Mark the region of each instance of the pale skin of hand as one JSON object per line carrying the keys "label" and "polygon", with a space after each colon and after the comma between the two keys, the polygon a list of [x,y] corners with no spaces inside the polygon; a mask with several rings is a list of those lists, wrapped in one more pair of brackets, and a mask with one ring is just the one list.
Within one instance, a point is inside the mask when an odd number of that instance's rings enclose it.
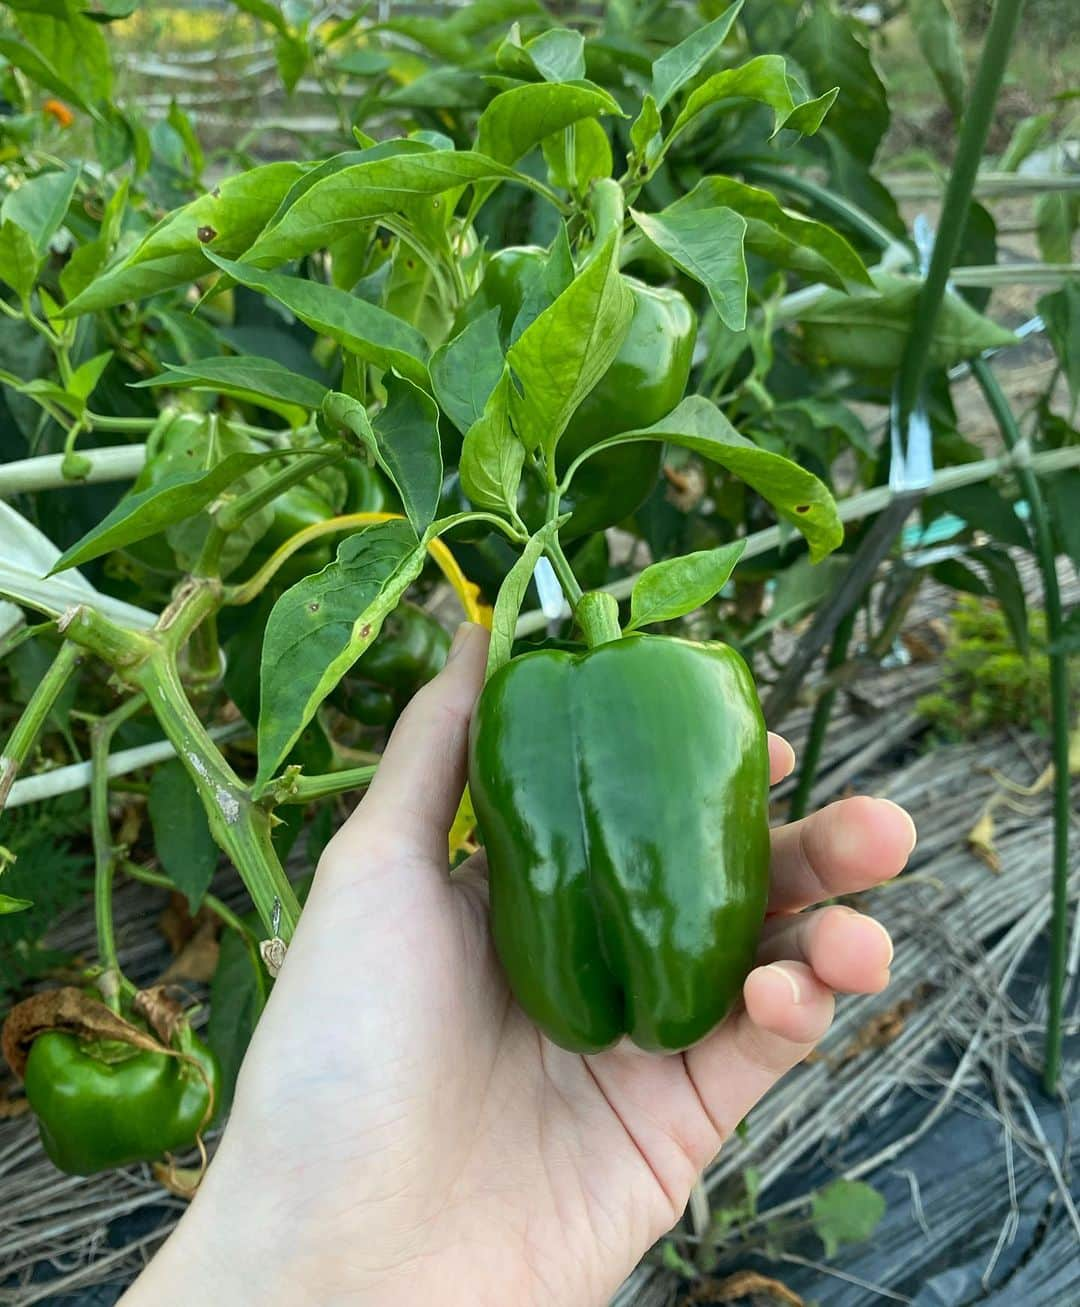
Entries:
{"label": "pale skin of hand", "polygon": [[[467,624],[459,630],[446,669],[415,698],[399,721],[367,796],[327,847],[277,985],[245,1059],[229,1126],[192,1207],[123,1301],[123,1307],[210,1303],[335,1307],[601,1307],[654,1241],[679,1219],[697,1176],[752,1106],[822,1038],[832,1020],[835,993],[877,993],[888,983],[893,944],[879,923],[846,907],[813,905],[881,883],[901,871],[915,843],[915,825],[889,801],[850,797],[773,833],[770,904],[757,967],[745,982],[742,1004],[714,1034],[685,1054],[658,1058],[626,1044],[588,1058],[563,1051],[540,1034],[511,999],[489,938],[482,853],[449,878],[446,837],[463,787],[469,715],[483,679],[487,634]],[[795,757],[784,740],[770,736],[772,781],[790,773]]]}

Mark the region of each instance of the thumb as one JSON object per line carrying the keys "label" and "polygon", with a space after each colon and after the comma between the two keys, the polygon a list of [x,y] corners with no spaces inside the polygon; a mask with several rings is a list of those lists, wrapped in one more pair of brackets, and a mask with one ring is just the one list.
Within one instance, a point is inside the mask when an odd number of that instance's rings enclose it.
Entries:
{"label": "thumb", "polygon": [[446,839],[465,785],[469,721],[483,682],[488,641],[488,631],[476,624],[465,622],[457,630],[443,670],[413,697],[393,730],[374,779],[365,796],[336,837],[347,849],[362,833],[363,841],[390,834],[396,841],[441,864],[448,860]]}

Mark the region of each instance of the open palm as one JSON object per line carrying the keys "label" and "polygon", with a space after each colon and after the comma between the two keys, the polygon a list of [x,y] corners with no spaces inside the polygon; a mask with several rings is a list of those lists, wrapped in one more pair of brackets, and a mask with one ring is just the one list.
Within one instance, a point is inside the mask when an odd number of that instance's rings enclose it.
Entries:
{"label": "open palm", "polygon": [[[185,1294],[201,1273],[214,1301],[273,1303],[590,1305],[603,1303],[653,1241],[679,1218],[697,1176],[752,1105],[823,1036],[832,1018],[834,991],[874,992],[886,985],[893,948],[882,926],[848,908],[801,909],[884,880],[900,871],[915,841],[911,818],[887,801],[851,798],[774,833],[769,920],[740,1008],[712,1036],[685,1054],[658,1058],[626,1044],[594,1057],[567,1053],[541,1035],[512,1000],[490,942],[482,853],[448,878],[445,839],[463,786],[468,721],[483,675],[486,640],[480,628],[465,627],[446,670],[414,700],[397,726],[370,792],[327,849],[283,971],[244,1064],[234,1111],[217,1157],[188,1216],[125,1301],[169,1303],[179,1258],[186,1268]],[[774,782],[791,769],[791,750],[775,736],[770,742]]]}

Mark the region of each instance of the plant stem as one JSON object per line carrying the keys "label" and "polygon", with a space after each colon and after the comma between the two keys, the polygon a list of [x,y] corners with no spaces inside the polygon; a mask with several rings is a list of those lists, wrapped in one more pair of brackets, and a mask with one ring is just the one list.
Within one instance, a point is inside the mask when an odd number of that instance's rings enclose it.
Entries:
{"label": "plant stem", "polygon": [[169,651],[159,649],[136,670],[135,679],[147,696],[163,729],[203,800],[213,837],[236,867],[268,933],[272,930],[275,900],[281,905],[280,936],[288,943],[299,918],[299,904],[272,845],[269,814],[252,802],[248,788],[239,780],[210,737],[186,695]]}
{"label": "plant stem", "polygon": [[[250,927],[220,899],[211,893],[205,893],[202,901],[223,923],[251,942],[255,942],[255,936]],[[143,883],[159,888],[175,891],[176,887],[167,875],[142,866],[127,858],[121,858],[120,867],[126,875]]]}
{"label": "plant stem", "polygon": [[15,725],[0,760],[0,811],[3,808],[19,770],[26,760],[57,699],[78,665],[81,655],[79,647],[65,640],[48,670],[36,686],[29,701]]}
{"label": "plant stem", "polygon": [[298,458],[272,476],[264,483],[240,495],[222,508],[216,515],[216,525],[223,531],[227,533],[237,529],[253,514],[272,502],[288,489],[329,465],[340,461],[345,457],[344,450],[334,450],[330,452],[312,453]]}
{"label": "plant stem", "polygon": [[271,781],[257,796],[260,803],[270,799],[273,804],[305,804],[311,801],[367,787],[373,779],[378,765],[372,764],[324,774],[305,776],[295,767],[287,768],[281,777]]}
{"label": "plant stem", "polygon": [[951,269],[957,256],[967,220],[974,185],[1012,43],[1024,0],[996,0],[983,44],[982,51],[959,132],[956,154],[944,195],[941,214],[929,266],[915,309],[913,321],[900,366],[897,385],[897,416],[900,432],[906,434],[909,418],[918,403],[933,344],[935,323]]}
{"label": "plant stem", "polygon": [[210,612],[205,618],[192,632],[187,649],[187,669],[189,678],[194,685],[204,688],[214,685],[220,680],[223,670],[217,630],[216,612]]}
{"label": "plant stem", "polygon": [[152,431],[159,420],[158,416],[145,418],[133,417],[107,416],[87,411],[84,415],[84,421],[90,429],[99,431],[116,432],[146,433]]}
{"label": "plant stem", "polygon": [[118,962],[112,914],[112,889],[116,863],[116,851],[113,843],[109,817],[108,760],[111,741],[116,730],[145,706],[145,696],[137,693],[109,715],[98,720],[91,728],[91,777],[90,794],[91,826],[95,863],[94,897],[98,955],[103,971],[100,982],[103,1001],[114,1011],[119,1011],[119,995],[125,981]]}
{"label": "plant stem", "polygon": [[622,633],[618,618],[618,601],[612,596],[602,591],[591,591],[581,596],[575,607],[574,616],[589,648],[593,648],[621,639]]}
{"label": "plant stem", "polygon": [[[1043,1085],[1049,1095],[1057,1092],[1061,1060],[1063,1004],[1068,952],[1068,855],[1070,812],[1069,715],[1068,654],[1063,650],[1064,618],[1056,568],[1056,559],[1050,515],[1038,481],[1029,466],[1017,463],[1016,476],[1029,508],[1036,554],[1042,578],[1049,646],[1050,686],[1054,775],[1054,845],[1052,881],[1052,909],[1049,975],[1049,1014],[1046,1033]],[[1010,406],[990,366],[980,357],[970,365],[999,427],[1006,446],[1013,452],[1023,439]]]}
{"label": "plant stem", "polygon": [[[833,684],[816,700],[798,779],[789,804],[788,821],[798,820],[805,815],[816,775],[822,749],[837,694],[837,687]],[[856,611],[853,607],[841,621],[836,630],[826,663],[826,671],[836,671],[846,660],[854,627]]]}
{"label": "plant stem", "polygon": [[563,551],[557,536],[553,535],[545,551],[554,569],[562,587],[567,600],[572,609],[576,610],[578,605],[581,600],[583,592]]}

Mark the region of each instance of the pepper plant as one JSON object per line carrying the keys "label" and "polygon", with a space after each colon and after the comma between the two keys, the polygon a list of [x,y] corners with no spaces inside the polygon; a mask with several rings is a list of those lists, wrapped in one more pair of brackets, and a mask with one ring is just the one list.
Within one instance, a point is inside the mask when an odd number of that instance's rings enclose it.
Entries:
{"label": "pepper plant", "polygon": [[[4,747],[0,796],[20,800],[36,742],[76,680],[96,720],[90,760],[101,995],[123,1017],[141,1021],[111,941],[111,884],[117,870],[161,882],[110,829],[109,737],[138,760],[173,756],[145,788],[166,882],[214,908],[234,931],[211,996],[216,1007],[241,972],[254,993],[247,1030],[293,932],[301,905],[281,863],[309,805],[364,786],[374,772],[384,729],[445,656],[445,639],[417,606],[448,580],[466,616],[491,624],[490,686],[525,677],[519,613],[531,580],[553,572],[566,605],[557,634],[577,647],[557,662],[568,685],[627,630],[680,621],[725,591],[737,600],[726,633],[750,652],[761,633],[767,578],[791,572],[820,596],[837,581],[843,530],[831,487],[842,454],[871,485],[886,467],[852,401],[884,402],[922,300],[915,253],[871,167],[888,115],[880,82],[852,24],[827,9],[737,4],[699,19],[611,5],[600,28],[557,27],[534,5],[466,6],[448,23],[356,21],[326,33],[273,21],[286,82],[309,57],[322,75],[371,81],[347,116],[352,131],[323,157],[260,163],[204,183],[210,165],[181,110],[149,133],[111,101],[111,82],[82,86],[76,66],[42,68],[40,24],[60,25],[70,48],[88,19],[16,14],[18,34],[0,43],[24,94],[28,78],[69,100],[93,124],[98,166],[62,167],[36,139],[19,155],[0,217],[2,311],[14,333],[0,376],[21,442],[0,474],[5,551],[6,645],[53,656]],[[934,373],[1014,339],[950,289],[922,330]],[[226,853],[250,894],[258,924],[237,919],[207,893],[215,846]],[[634,580],[610,560],[607,527],[637,535],[654,561]],[[479,760],[472,788],[492,852],[496,783]],[[666,1033],[642,1032],[643,1042],[673,1047],[709,1013],[675,1014]],[[752,856],[741,911],[748,924],[758,911],[764,872]],[[748,545],[776,518],[771,546],[750,563]],[[455,832],[455,852],[474,832],[466,802]],[[746,750],[747,789],[754,788],[760,739]],[[1006,563],[987,569],[999,594],[1012,582]],[[663,642],[656,659],[701,661]],[[181,838],[167,826],[170,808],[188,814]],[[715,993],[725,1007],[737,981],[729,974]],[[512,831],[494,861],[516,858]],[[603,1043],[603,1030],[565,1035]],[[236,1044],[217,1051],[235,1068]],[[948,426],[947,400],[931,419]]]}

